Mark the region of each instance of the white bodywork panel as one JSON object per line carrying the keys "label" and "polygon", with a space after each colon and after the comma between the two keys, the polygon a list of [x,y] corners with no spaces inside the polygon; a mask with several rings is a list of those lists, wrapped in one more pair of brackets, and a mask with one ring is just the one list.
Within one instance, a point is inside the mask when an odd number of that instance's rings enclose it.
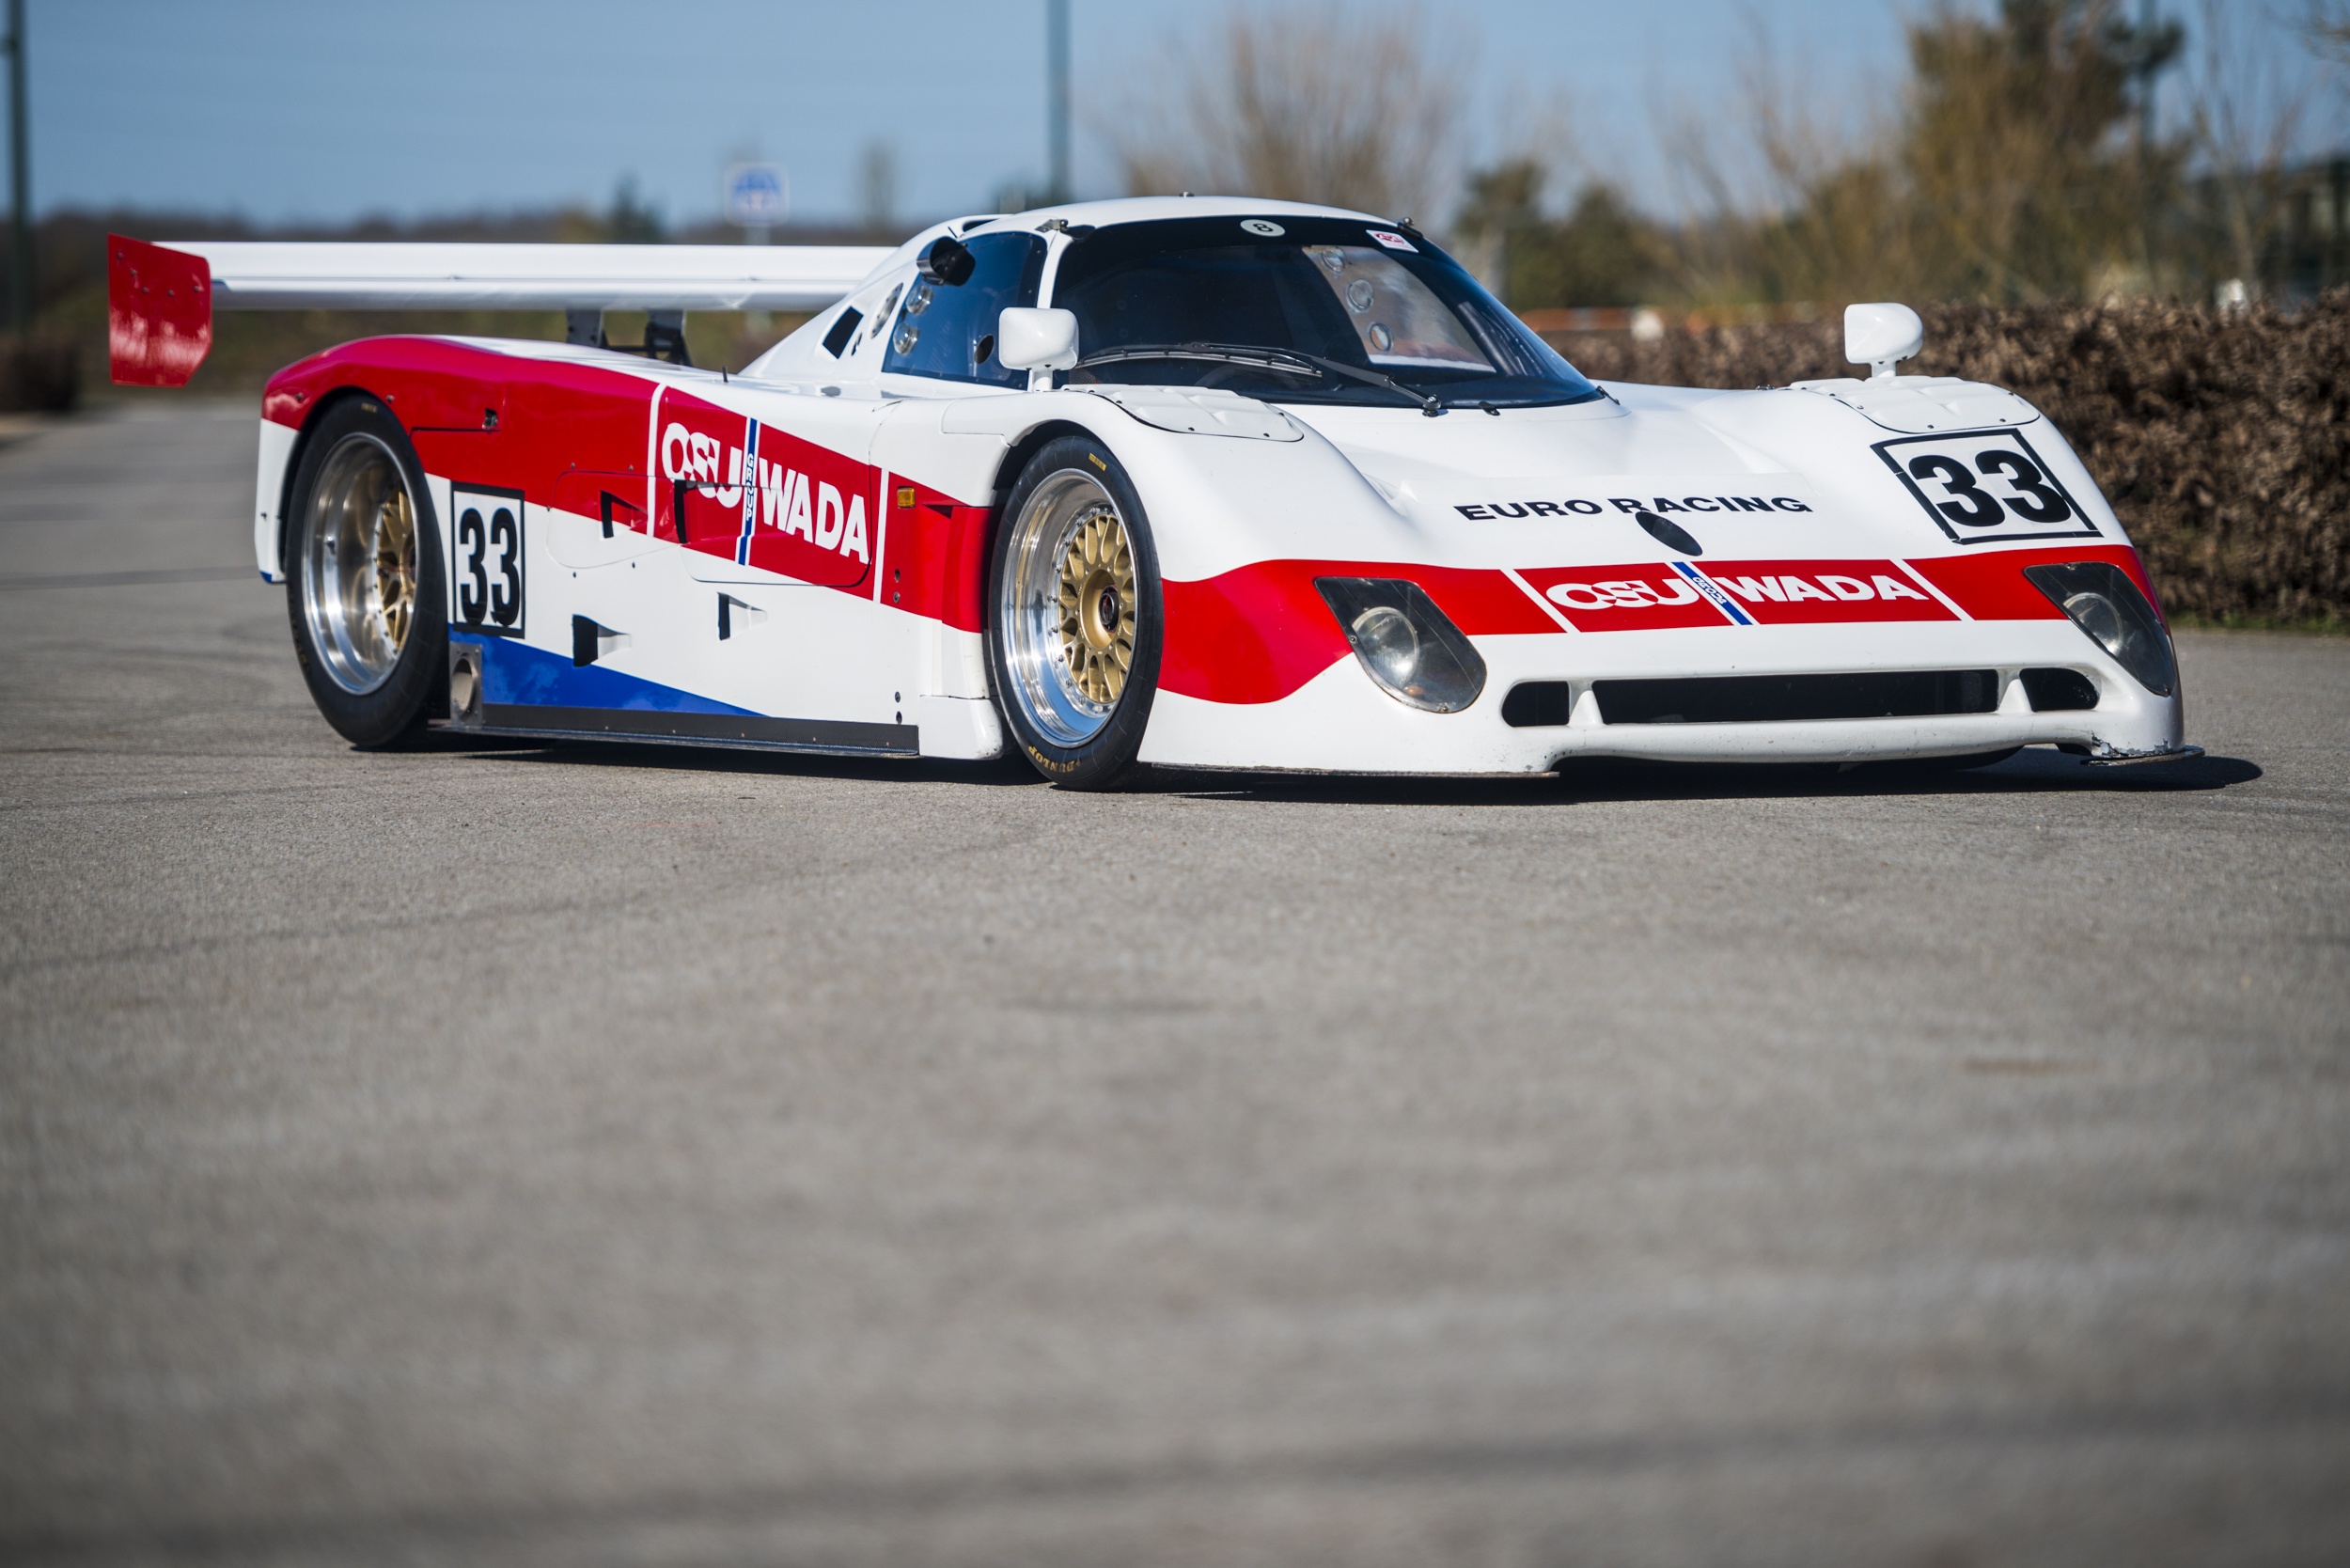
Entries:
{"label": "white bodywork panel", "polygon": [[293,429],[263,420],[259,428],[254,541],[258,567],[266,581],[283,581],[279,552],[283,520],[281,515],[290,463],[296,445],[297,433]]}

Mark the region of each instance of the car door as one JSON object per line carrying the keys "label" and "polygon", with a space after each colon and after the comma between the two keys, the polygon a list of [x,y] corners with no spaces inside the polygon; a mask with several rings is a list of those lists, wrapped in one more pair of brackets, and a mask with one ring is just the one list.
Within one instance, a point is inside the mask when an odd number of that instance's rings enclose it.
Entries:
{"label": "car door", "polygon": [[653,414],[657,482],[653,491],[653,533],[684,545],[688,572],[705,582],[785,587],[778,575],[801,586],[851,588],[866,581],[871,570],[880,507],[879,474],[867,462],[881,405],[864,400],[843,400],[790,394],[744,392],[742,406],[728,407],[670,386],[658,396]]}

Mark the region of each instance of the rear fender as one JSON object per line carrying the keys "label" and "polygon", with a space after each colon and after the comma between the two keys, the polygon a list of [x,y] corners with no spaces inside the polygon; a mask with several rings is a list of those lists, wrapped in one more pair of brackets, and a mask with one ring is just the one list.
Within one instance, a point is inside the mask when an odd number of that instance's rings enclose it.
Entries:
{"label": "rear fender", "polygon": [[305,412],[299,428],[267,417],[271,403],[265,400],[265,416],[260,422],[254,540],[258,565],[263,579],[274,583],[285,582],[289,520],[292,504],[291,487],[311,439],[324,413],[353,398],[368,398],[380,403],[384,400],[363,387],[346,385],[315,400]]}

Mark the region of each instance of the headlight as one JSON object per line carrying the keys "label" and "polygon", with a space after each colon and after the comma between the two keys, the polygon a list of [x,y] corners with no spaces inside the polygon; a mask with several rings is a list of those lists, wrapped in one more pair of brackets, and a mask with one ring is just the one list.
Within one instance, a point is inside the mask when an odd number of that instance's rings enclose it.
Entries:
{"label": "headlight", "polygon": [[1402,580],[1324,577],[1315,584],[1342,627],[1361,665],[1380,687],[1400,701],[1426,712],[1449,713],[1465,709],[1478,698],[1486,679],[1485,666],[1474,648],[1417,584]]}
{"label": "headlight", "polygon": [[2156,613],[2131,579],[2118,568],[2105,561],[2028,566],[2025,576],[2087,635],[2154,695],[2169,696],[2176,689],[2177,680],[2172,649]]}
{"label": "headlight", "polygon": [[1387,604],[1376,604],[1357,615],[1349,630],[1355,650],[1384,686],[1401,691],[1418,675],[1420,657],[1419,639],[1403,611]]}

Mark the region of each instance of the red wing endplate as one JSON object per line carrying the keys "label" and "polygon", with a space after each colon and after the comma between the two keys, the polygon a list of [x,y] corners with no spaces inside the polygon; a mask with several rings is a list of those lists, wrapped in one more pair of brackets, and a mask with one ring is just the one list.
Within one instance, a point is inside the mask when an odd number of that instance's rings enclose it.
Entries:
{"label": "red wing endplate", "polygon": [[183,386],[205,358],[212,342],[212,278],[205,259],[112,233],[108,237],[108,314],[111,380],[119,385]]}

